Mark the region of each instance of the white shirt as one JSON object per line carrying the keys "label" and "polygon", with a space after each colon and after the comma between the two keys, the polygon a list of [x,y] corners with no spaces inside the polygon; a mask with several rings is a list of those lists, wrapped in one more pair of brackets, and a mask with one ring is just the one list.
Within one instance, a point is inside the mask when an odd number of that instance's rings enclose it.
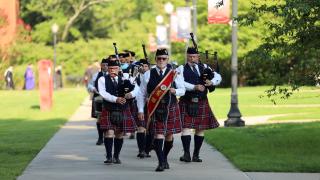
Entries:
{"label": "white shirt", "polygon": [[[150,69],[143,74],[140,86],[140,90],[138,96],[137,95],[137,100],[138,112],[143,113],[147,95],[147,85],[150,79]],[[176,85],[176,90],[175,88],[176,94],[174,95],[178,96],[182,96],[184,95],[186,90],[184,86],[184,80],[183,76],[179,73],[178,72],[176,77],[175,77],[174,81]],[[158,73],[158,75],[160,70],[157,66],[156,69]],[[165,67],[163,70],[163,74],[166,70],[166,69]]]}
{"label": "white shirt", "polygon": [[[222,79],[221,75],[216,72],[214,72],[214,78],[210,80],[213,84],[215,86],[219,85],[221,83]],[[193,91],[195,86],[196,85],[186,82],[184,82],[184,85],[187,91]],[[184,69],[184,65],[180,65],[177,69],[182,75],[183,76]],[[197,71],[199,76],[200,76],[199,69],[198,65],[196,64],[195,63],[195,67]],[[207,67],[211,69],[211,68],[207,66],[209,65],[204,64],[204,67],[207,68]]]}
{"label": "white shirt", "polygon": [[[104,78],[99,78],[98,83],[98,90],[100,95],[107,101],[112,103],[116,103],[116,99],[119,97],[112,95],[106,91],[105,78],[103,77]],[[139,86],[135,85],[135,88],[130,92],[132,96],[132,97],[136,97],[139,92]],[[118,84],[118,76],[113,77]],[[122,79],[125,80],[125,78]],[[112,77],[111,79],[113,80]]]}
{"label": "white shirt", "polygon": [[[100,72],[98,72],[94,74],[88,83],[87,88],[89,92],[94,92],[92,91],[97,90],[95,87],[95,82],[99,73]],[[108,72],[104,72],[106,76],[108,73]]]}

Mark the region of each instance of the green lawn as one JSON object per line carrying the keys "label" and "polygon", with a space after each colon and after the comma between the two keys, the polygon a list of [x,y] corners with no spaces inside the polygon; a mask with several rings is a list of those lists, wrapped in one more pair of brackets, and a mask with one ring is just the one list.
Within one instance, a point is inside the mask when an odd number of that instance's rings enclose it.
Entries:
{"label": "green lawn", "polygon": [[0,109],[1,113],[0,120],[0,179],[13,179],[21,173],[27,165],[36,155],[53,135],[67,120],[79,106],[87,94],[84,88],[75,88],[73,89],[67,89],[56,91],[54,93],[54,105],[52,110],[47,112],[41,112],[39,108],[39,98],[38,91],[0,91]]}
{"label": "green lawn", "polygon": [[206,131],[206,141],[214,146],[221,152],[237,167],[243,171],[261,171],[266,172],[270,171],[279,172],[320,172],[320,122],[313,122],[315,123],[292,124],[278,124],[255,126],[249,126],[241,128],[220,128],[213,130]]}
{"label": "green lawn", "polygon": [[[302,119],[320,120],[320,88],[310,87],[303,87],[291,97],[289,99],[285,100],[278,98],[275,106],[267,97],[259,98],[260,95],[265,95],[264,91],[268,89],[268,87],[264,86],[262,87],[252,87],[238,88],[239,108],[243,116],[256,116],[278,114],[287,114],[286,116],[276,117],[269,119],[272,120],[304,120]],[[214,112],[219,119],[227,119],[227,115],[229,111],[230,107],[230,100],[231,90],[228,88],[216,88],[215,92],[209,94],[209,100]]]}

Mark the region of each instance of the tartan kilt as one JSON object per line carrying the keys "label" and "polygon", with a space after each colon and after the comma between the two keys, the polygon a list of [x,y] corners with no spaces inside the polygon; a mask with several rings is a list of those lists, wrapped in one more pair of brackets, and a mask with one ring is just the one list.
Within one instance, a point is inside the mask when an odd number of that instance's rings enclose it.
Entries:
{"label": "tartan kilt", "polygon": [[112,124],[110,118],[110,111],[103,107],[102,110],[100,122],[100,126],[102,130],[106,131],[107,130],[113,130],[122,132],[127,133],[131,132],[135,132],[136,128],[136,124],[134,120],[130,111],[130,107],[128,106],[123,112],[123,113],[127,118],[125,119],[120,127]]}
{"label": "tartan kilt", "polygon": [[94,101],[92,98],[92,104],[91,108],[92,106],[91,111],[91,117],[93,118],[97,118],[95,111],[95,107],[94,109],[95,105],[94,107]]}
{"label": "tartan kilt", "polygon": [[152,129],[151,129],[154,134],[165,134],[163,135],[171,134],[175,134],[180,133],[182,129],[182,125],[181,120],[179,107],[178,103],[173,103],[169,106],[168,119],[166,122],[161,122],[156,120],[158,119],[155,119],[155,115],[153,114],[151,118],[152,121],[150,125]]}
{"label": "tartan kilt", "polygon": [[[142,121],[137,118],[136,121],[137,128],[138,127],[142,127],[146,128],[147,122],[147,116],[148,118],[147,113],[147,104],[145,104],[144,111],[144,117],[145,117],[143,121],[142,119]],[[137,108],[137,112],[138,114],[138,110]]]}
{"label": "tartan kilt", "polygon": [[137,101],[134,99],[128,100],[131,101],[127,104],[129,104],[130,111],[133,117],[134,121],[135,121],[137,126],[139,127],[140,126],[138,116],[138,112]]}
{"label": "tartan kilt", "polygon": [[219,124],[211,109],[207,99],[199,100],[198,104],[199,106],[199,113],[197,117],[193,117],[189,116],[187,112],[186,107],[190,102],[186,100],[181,98],[179,102],[180,112],[181,110],[182,127],[184,128],[188,128],[192,129],[201,130],[211,129],[219,127]]}

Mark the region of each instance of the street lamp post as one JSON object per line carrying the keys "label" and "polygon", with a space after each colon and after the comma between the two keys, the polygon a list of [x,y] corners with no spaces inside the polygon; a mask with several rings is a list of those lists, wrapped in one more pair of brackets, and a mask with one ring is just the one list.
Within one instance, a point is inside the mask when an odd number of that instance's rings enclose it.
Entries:
{"label": "street lamp post", "polygon": [[229,126],[244,126],[245,122],[241,119],[241,115],[240,111],[238,107],[238,100],[237,89],[238,79],[237,72],[238,67],[237,50],[237,22],[236,17],[237,19],[238,0],[233,0],[232,3],[232,52],[231,73],[231,84],[232,88],[231,99],[231,106],[228,115],[228,119],[224,122],[224,126],[228,127]]}
{"label": "street lamp post", "polygon": [[169,22],[167,34],[168,38],[168,51],[170,57],[171,55],[171,31],[170,33],[171,27],[171,15],[174,9],[174,7],[172,3],[171,2],[167,2],[164,7],[165,7],[165,11],[169,16]]}
{"label": "street lamp post", "polygon": [[51,28],[53,35],[53,45],[54,51],[54,55],[53,59],[54,57],[53,72],[52,70],[53,74],[53,81],[54,89],[56,89],[56,82],[55,75],[56,59],[56,47],[57,39],[57,35],[59,28],[59,26],[55,23],[54,23]]}

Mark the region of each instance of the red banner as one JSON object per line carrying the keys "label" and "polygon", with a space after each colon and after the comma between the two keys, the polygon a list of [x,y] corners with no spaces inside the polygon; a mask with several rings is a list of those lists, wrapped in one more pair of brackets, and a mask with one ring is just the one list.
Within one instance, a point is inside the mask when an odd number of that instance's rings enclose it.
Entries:
{"label": "red banner", "polygon": [[148,34],[149,48],[150,53],[151,52],[155,52],[157,50],[157,46],[156,39],[153,35],[154,34],[150,33]]}
{"label": "red banner", "polygon": [[208,0],[208,23],[211,24],[228,24],[230,20],[230,0]]}
{"label": "red banner", "polygon": [[163,79],[156,87],[151,93],[149,99],[147,103],[148,113],[148,120],[147,127],[149,127],[150,120],[152,115],[157,107],[159,103],[163,97],[169,90],[176,74],[176,72],[172,70],[169,71],[169,72]]}

